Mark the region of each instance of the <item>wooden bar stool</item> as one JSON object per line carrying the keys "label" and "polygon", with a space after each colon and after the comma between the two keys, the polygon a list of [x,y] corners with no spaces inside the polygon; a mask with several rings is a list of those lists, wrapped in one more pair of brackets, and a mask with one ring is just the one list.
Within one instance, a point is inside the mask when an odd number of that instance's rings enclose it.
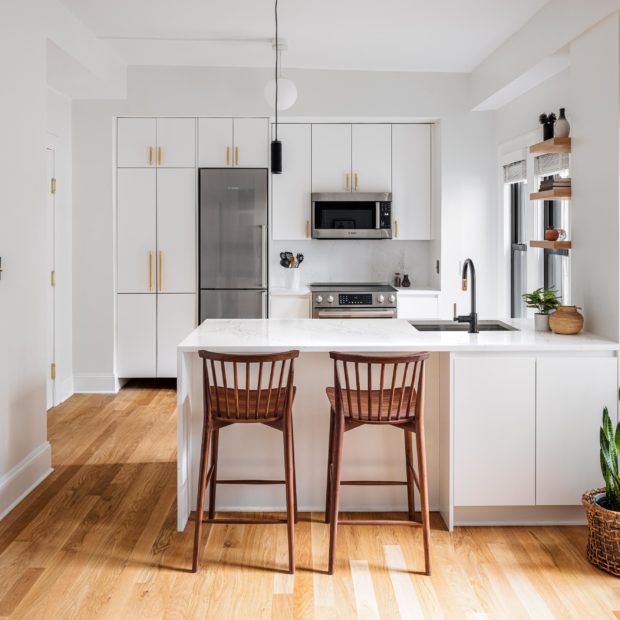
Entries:
{"label": "wooden bar stool", "polygon": [[[203,382],[204,416],[193,556],[192,571],[197,573],[199,561],[199,551],[203,523],[241,524],[256,523],[287,523],[288,535],[289,572],[294,574],[294,525],[297,521],[297,507],[292,418],[292,405],[295,393],[294,381],[294,361],[300,354],[295,350],[276,354],[260,355],[228,355],[201,350],[199,354],[203,361]],[[263,424],[283,432],[284,450],[285,480],[221,480],[217,478],[218,445],[220,429],[233,424]],[[285,484],[287,519],[216,519],[215,514],[216,484]],[[209,495],[208,518],[204,520],[204,507],[207,484],[210,484]]]}
{"label": "wooden bar stool", "polygon": [[[338,524],[357,524],[368,525],[387,524],[416,525],[422,527],[423,534],[426,575],[431,575],[430,546],[430,531],[424,427],[424,365],[430,354],[425,352],[407,355],[375,357],[332,352],[329,357],[334,360],[335,387],[328,387],[326,391],[331,406],[326,501],[326,522],[330,524],[330,535],[328,573],[333,574],[337,529]],[[394,426],[403,429],[405,442],[406,481],[341,481],[341,468],[344,433],[363,425]],[[409,520],[338,520],[340,485],[407,485]],[[414,484],[420,492],[421,522],[415,521]],[[416,474],[413,462],[412,433],[416,438],[418,469]]]}

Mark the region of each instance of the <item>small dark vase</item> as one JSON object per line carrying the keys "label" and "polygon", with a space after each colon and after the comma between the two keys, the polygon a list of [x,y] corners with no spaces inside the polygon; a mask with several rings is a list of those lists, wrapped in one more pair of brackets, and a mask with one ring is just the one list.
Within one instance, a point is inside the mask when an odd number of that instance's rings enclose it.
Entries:
{"label": "small dark vase", "polygon": [[411,282],[410,282],[408,274],[404,274],[402,281],[402,286],[403,288],[407,288],[411,286]]}
{"label": "small dark vase", "polygon": [[553,139],[554,135],[554,123],[552,122],[548,122],[543,124],[543,140]]}

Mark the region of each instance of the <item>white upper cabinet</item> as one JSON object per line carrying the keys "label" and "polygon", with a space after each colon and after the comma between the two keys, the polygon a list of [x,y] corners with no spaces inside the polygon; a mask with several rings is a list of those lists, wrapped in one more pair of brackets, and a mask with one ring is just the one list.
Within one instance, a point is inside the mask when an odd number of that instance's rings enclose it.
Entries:
{"label": "white upper cabinet", "polygon": [[198,123],[198,167],[231,167],[254,168],[269,168],[269,132],[268,118],[199,118]]}
{"label": "white upper cabinet", "polygon": [[233,140],[234,146],[233,161],[233,165],[244,168],[269,168],[269,126],[268,119],[264,118],[235,118],[233,124]]}
{"label": "white upper cabinet", "polygon": [[177,377],[177,345],[196,327],[196,294],[158,294],[157,299],[157,377]]}
{"label": "white upper cabinet", "polygon": [[[312,192],[328,192],[351,191],[351,124],[312,124]],[[285,165],[283,156],[283,166]]]}
{"label": "white upper cabinet", "polygon": [[391,188],[391,124],[352,124],[352,190],[363,192],[389,192]]}
{"label": "white upper cabinet", "polygon": [[233,118],[198,118],[198,167],[228,167],[232,166],[233,156]]}
{"label": "white upper cabinet", "polygon": [[579,505],[582,492],[602,485],[599,455],[599,429],[601,424],[603,407],[607,406],[615,428],[617,413],[617,357],[540,357],[537,362],[536,382],[537,390],[536,453],[536,505]]}
{"label": "white upper cabinet", "polygon": [[274,240],[301,240],[310,238],[311,198],[311,181],[312,177],[311,162],[311,126],[307,124],[286,124],[278,126],[278,136],[282,143],[283,155],[283,174],[272,175],[272,231]]}
{"label": "white upper cabinet", "polygon": [[117,292],[122,293],[142,293],[155,292],[156,272],[156,169],[117,169]]}
{"label": "white upper cabinet", "polygon": [[117,167],[143,167],[154,166],[156,161],[156,140],[157,122],[155,118],[119,118],[117,122]]}
{"label": "white upper cabinet", "polygon": [[400,240],[428,240],[432,238],[431,229],[431,124],[393,124],[392,129],[392,166],[393,222],[394,238]]}
{"label": "white upper cabinet", "polygon": [[195,202],[196,180],[194,169],[159,169],[157,173],[157,291],[167,293],[194,293],[197,287],[196,278],[196,215]]}
{"label": "white upper cabinet", "polygon": [[192,118],[157,118],[157,149],[156,158],[158,167],[181,167],[194,168],[196,159],[196,120]]}

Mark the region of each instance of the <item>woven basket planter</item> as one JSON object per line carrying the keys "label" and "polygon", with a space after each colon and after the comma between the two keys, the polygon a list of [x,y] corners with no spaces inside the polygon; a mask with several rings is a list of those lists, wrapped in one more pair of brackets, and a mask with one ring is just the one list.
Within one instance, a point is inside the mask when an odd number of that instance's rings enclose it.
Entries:
{"label": "woven basket planter", "polygon": [[600,496],[605,494],[605,488],[599,488],[586,492],[582,497],[582,502],[585,508],[589,530],[587,548],[587,559],[595,566],[616,576],[620,576],[620,512],[611,511],[596,503]]}

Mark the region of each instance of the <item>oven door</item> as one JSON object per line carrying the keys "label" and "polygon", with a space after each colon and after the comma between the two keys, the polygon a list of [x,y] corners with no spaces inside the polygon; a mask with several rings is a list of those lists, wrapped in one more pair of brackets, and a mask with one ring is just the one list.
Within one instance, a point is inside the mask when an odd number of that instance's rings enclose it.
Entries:
{"label": "oven door", "polygon": [[382,227],[381,206],[381,201],[377,195],[347,194],[342,195],[334,194],[314,194],[312,202],[312,239],[388,239],[392,237],[391,222],[384,221]]}
{"label": "oven door", "polygon": [[396,308],[313,308],[313,318],[324,319],[392,319],[396,318]]}

